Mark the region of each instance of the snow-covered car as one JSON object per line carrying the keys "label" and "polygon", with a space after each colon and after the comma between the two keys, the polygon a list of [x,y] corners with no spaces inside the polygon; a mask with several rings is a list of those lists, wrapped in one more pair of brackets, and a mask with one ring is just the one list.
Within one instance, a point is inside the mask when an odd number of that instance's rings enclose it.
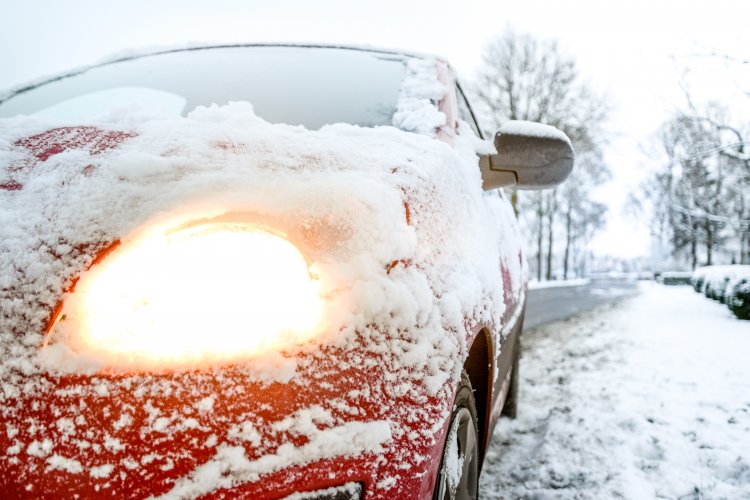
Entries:
{"label": "snow-covered car", "polygon": [[181,49],[124,57],[13,90],[0,99],[0,487],[3,498],[39,497],[279,498],[300,493],[296,498],[472,498],[493,427],[502,413],[514,414],[520,332],[525,311],[526,264],[514,210],[501,187],[542,188],[562,182],[573,166],[573,151],[566,136],[554,128],[509,121],[493,139],[486,141],[448,64],[440,58],[371,49],[299,46],[225,46]]}

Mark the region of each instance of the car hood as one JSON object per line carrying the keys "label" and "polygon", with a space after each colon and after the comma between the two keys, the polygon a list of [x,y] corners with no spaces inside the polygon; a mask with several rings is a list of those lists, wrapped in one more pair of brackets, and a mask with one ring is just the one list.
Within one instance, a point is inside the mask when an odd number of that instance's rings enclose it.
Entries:
{"label": "car hood", "polygon": [[[184,118],[125,113],[85,125],[21,118],[0,121],[0,321],[0,397],[5,428],[0,435],[0,462],[4,471],[3,490],[26,487],[40,491],[81,491],[81,483],[116,494],[169,493],[175,497],[196,496],[277,476],[290,484],[303,467],[317,467],[334,477],[334,457],[350,457],[341,474],[356,481],[378,469],[382,490],[397,489],[405,468],[423,469],[448,413],[453,386],[458,379],[472,329],[480,323],[501,325],[503,294],[496,237],[481,213],[482,195],[475,140],[456,136],[454,145],[392,128],[364,129],[347,125],[330,125],[318,131],[267,123],[255,116],[249,103],[199,109]],[[325,300],[324,319],[315,338],[286,349],[228,363],[158,371],[118,366],[115,359],[89,359],[69,349],[46,357],[42,348],[53,312],[70,294],[72,284],[116,243],[126,244],[141,231],[158,224],[221,217],[237,213],[280,231],[300,248],[320,279]]]}

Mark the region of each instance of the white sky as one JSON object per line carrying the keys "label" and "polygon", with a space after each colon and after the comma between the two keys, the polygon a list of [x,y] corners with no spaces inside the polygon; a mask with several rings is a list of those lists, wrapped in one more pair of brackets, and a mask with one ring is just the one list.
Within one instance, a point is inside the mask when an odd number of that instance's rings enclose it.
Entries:
{"label": "white sky", "polygon": [[651,167],[639,150],[653,131],[683,99],[676,81],[687,64],[693,68],[689,81],[700,97],[730,99],[745,82],[698,54],[714,51],[750,58],[750,40],[747,24],[750,19],[750,1],[604,0],[483,0],[456,2],[440,0],[358,2],[338,0],[240,1],[151,0],[105,1],[4,0],[0,22],[0,89],[41,76],[92,62],[124,49],[191,42],[303,41],[365,44],[435,53],[446,56],[466,81],[472,77],[484,45],[507,26],[542,37],[558,39],[564,49],[578,60],[581,70],[595,88],[610,95],[615,110],[609,127],[615,136],[607,156],[615,178],[597,195],[611,206],[608,228],[594,242],[596,252],[628,257],[648,253],[649,243],[646,228],[621,215],[622,205],[628,193]]}

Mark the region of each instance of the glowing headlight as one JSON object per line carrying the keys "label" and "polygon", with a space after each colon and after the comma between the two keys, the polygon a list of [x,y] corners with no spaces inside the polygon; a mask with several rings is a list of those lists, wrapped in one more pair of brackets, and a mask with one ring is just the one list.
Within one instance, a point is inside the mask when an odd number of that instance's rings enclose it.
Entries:
{"label": "glowing headlight", "polygon": [[52,330],[52,339],[59,338],[75,351],[119,364],[157,367],[192,366],[209,362],[243,359],[268,350],[280,350],[306,340],[314,335],[320,318],[321,306],[316,280],[310,277],[305,259],[293,245],[283,238],[241,223],[211,223],[169,232],[155,231],[123,245],[83,276],[64,306],[59,320]]}

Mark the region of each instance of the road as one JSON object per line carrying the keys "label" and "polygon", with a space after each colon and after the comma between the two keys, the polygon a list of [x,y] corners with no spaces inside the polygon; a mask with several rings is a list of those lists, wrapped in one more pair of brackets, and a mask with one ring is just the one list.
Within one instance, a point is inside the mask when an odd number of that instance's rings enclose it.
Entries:
{"label": "road", "polygon": [[638,293],[637,281],[631,279],[615,278],[597,278],[584,285],[535,289],[529,290],[527,309],[523,328],[528,329],[563,319],[625,297],[631,296]]}

